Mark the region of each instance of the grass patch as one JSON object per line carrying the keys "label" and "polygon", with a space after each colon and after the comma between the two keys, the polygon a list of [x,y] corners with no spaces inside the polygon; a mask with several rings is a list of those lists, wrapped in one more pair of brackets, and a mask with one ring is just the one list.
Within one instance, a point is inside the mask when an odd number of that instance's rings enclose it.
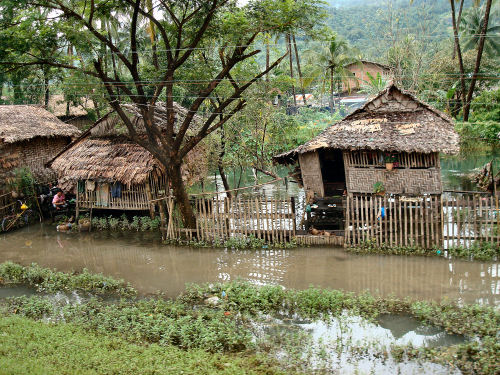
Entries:
{"label": "grass patch", "polygon": [[200,349],[182,350],[173,346],[161,346],[156,344],[144,345],[133,343],[114,335],[89,332],[77,325],[64,323],[48,324],[17,316],[0,317],[0,330],[1,334],[0,347],[0,374],[29,374],[33,375],[52,374],[97,374],[101,375],[112,374],[130,375],[193,374],[283,374],[264,359],[254,355],[244,355],[212,354]]}
{"label": "grass patch", "polygon": [[116,294],[122,296],[132,296],[136,295],[136,291],[127,283],[123,280],[119,280],[99,274],[90,273],[86,268],[80,273],[67,273],[59,272],[33,264],[29,266],[24,266],[11,262],[5,262],[0,265],[0,285],[2,282],[27,284],[36,288],[40,291],[52,292],[61,291],[71,291],[76,290],[90,292],[97,295],[112,294]]}

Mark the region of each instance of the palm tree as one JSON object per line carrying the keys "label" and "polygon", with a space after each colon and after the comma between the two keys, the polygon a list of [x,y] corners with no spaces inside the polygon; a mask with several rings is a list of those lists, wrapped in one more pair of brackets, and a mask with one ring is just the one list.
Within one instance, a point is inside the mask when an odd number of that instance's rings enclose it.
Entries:
{"label": "palm tree", "polygon": [[326,43],[322,45],[319,51],[315,50],[309,50],[308,53],[310,57],[309,62],[317,67],[315,76],[322,76],[323,84],[323,88],[327,83],[329,86],[329,101],[330,111],[333,112],[334,106],[334,91],[341,92],[342,82],[350,92],[349,80],[356,77],[345,67],[354,62],[358,61],[354,56],[346,41],[339,38],[334,33]]}
{"label": "palm tree", "polygon": [[360,92],[366,93],[370,96],[373,96],[377,94],[385,88],[388,82],[389,81],[378,72],[375,77],[367,71],[366,73],[368,80],[363,80],[363,84],[362,84]]}
{"label": "palm tree", "polygon": [[[460,30],[465,41],[463,49],[465,51],[477,48],[485,21],[485,7],[484,5],[480,7],[472,7],[465,12],[462,18],[460,26]],[[491,57],[500,54],[500,40],[499,5],[491,13],[489,22],[486,30],[487,38],[485,39],[484,46],[485,52]]]}

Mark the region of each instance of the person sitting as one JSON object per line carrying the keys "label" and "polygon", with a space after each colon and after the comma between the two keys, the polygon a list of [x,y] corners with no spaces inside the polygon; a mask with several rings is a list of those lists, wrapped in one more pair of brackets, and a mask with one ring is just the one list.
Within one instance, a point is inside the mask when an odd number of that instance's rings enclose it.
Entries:
{"label": "person sitting", "polygon": [[64,193],[63,194],[62,190],[58,190],[56,194],[53,198],[52,203],[55,209],[58,210],[59,210],[68,206],[67,205]]}

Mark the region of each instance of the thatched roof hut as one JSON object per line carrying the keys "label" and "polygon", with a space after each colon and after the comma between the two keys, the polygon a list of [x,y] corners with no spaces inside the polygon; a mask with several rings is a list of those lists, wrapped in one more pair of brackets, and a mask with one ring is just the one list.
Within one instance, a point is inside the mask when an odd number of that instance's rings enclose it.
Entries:
{"label": "thatched roof hut", "polygon": [[332,148],[346,150],[357,150],[361,149],[402,152],[413,152],[424,153],[441,152],[453,155],[459,151],[459,137],[454,128],[453,121],[449,116],[421,101],[408,92],[400,89],[394,85],[390,85],[376,96],[361,107],[340,121],[330,126],[314,138],[294,149],[276,156],[272,159],[281,164],[294,163],[300,154],[317,150],[323,148]]}
{"label": "thatched roof hut", "polygon": [[[136,197],[135,203],[114,202],[117,207],[110,207],[114,204],[111,198],[106,202],[110,208],[131,209],[146,209],[148,205],[148,199],[164,194],[168,188],[168,184],[165,168],[146,149],[130,140],[127,134],[127,129],[116,112],[111,112],[98,121],[78,139],[69,145],[48,163],[58,174],[60,185],[67,189],[76,186],[79,181],[91,181],[101,184],[122,183],[124,191],[140,191],[140,197]],[[187,185],[193,184],[207,174],[207,167],[205,149],[202,143],[188,154],[183,169],[183,176]],[[131,104],[122,106],[141,134],[141,124],[143,120],[136,106]],[[167,111],[163,103],[158,104],[155,111],[155,117],[160,127],[166,122]],[[185,116],[188,110],[175,103],[175,115],[179,123]],[[95,198],[89,191],[80,191],[88,202]],[[200,117],[195,117],[194,124],[200,123]],[[149,189],[151,196],[146,196]],[[94,201],[94,207],[98,204]]]}
{"label": "thatched roof hut", "polygon": [[45,168],[45,163],[49,160],[69,143],[73,137],[79,136],[80,132],[76,127],[64,123],[51,113],[40,107],[24,105],[5,105],[0,107],[0,176],[3,181],[11,177],[14,169],[22,167],[28,167],[40,183],[52,181],[55,177],[52,171]]}
{"label": "thatched roof hut", "polygon": [[38,137],[48,138],[63,137],[73,137],[80,134],[79,130],[74,126],[68,125],[59,120],[56,116],[41,107],[25,105],[2,105],[0,108],[0,141],[3,143],[12,143],[29,140]]}
{"label": "thatched roof hut", "polygon": [[[440,152],[451,154],[459,151],[459,135],[455,132],[453,122],[448,116],[418,99],[413,95],[391,84],[367,103],[342,120],[330,126],[317,136],[299,147],[274,157],[274,161],[283,164],[294,164],[298,159],[301,165],[302,179],[305,185],[318,185],[318,178],[324,182],[339,183],[344,182],[344,186],[348,191],[371,192],[374,183],[378,181],[387,181],[386,191],[395,193],[404,192],[441,192],[441,183],[439,157]],[[384,160],[387,156],[394,161],[398,174],[384,175],[379,169],[384,167]],[[346,177],[333,172],[331,161],[344,159],[344,167],[337,163],[335,169],[344,168]],[[326,195],[325,190],[320,182],[321,188],[314,188],[319,195]],[[396,185],[389,182],[389,176],[398,181]],[[429,174],[432,168],[432,176],[422,174],[425,168]],[[314,179],[306,178],[313,173]],[[429,185],[425,180],[434,181]],[[307,171],[303,168],[307,163]]]}

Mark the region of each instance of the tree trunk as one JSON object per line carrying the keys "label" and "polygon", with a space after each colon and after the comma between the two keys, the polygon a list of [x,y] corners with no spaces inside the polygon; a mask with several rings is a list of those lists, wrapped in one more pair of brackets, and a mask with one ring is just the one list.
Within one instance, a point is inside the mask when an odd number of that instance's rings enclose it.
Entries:
{"label": "tree trunk", "polygon": [[190,228],[192,229],[196,228],[196,219],[191,205],[189,199],[182,177],[181,168],[181,164],[170,163],[167,168],[168,174],[169,179],[172,186],[173,194],[179,207],[183,222],[186,228]]}
{"label": "tree trunk", "polygon": [[100,111],[96,100],[94,99],[96,98],[92,98],[92,103],[93,101],[94,108],[96,112],[96,115],[98,119],[101,118]]}
{"label": "tree trunk", "polygon": [[221,150],[219,154],[218,163],[218,168],[221,179],[223,183],[224,189],[226,192],[227,198],[231,199],[231,195],[230,188],[224,169],[223,163],[223,159],[225,154],[225,137],[224,126],[222,126],[221,129]]}
{"label": "tree trunk", "polygon": [[[270,49],[269,42],[267,42],[266,45],[266,71],[269,70],[270,60]],[[266,82],[269,82],[269,72],[267,72],[266,75]]]}
{"label": "tree trunk", "polygon": [[333,113],[334,111],[334,98],[333,94],[334,90],[334,75],[333,68],[330,68],[330,112]]}
{"label": "tree trunk", "polygon": [[292,80],[292,93],[294,106],[294,110],[296,110],[297,106],[295,91],[295,87],[293,83],[294,76],[293,69],[293,59],[291,43],[291,39],[290,34],[287,34],[287,45],[289,56],[290,76]]}
{"label": "tree trunk", "polygon": [[462,93],[462,106],[465,107],[465,95],[466,91],[465,84],[465,75],[462,56],[461,50],[459,42],[458,31],[455,15],[455,9],[454,0],[450,0],[451,9],[452,17],[452,22],[454,37],[455,45],[459,62],[460,76],[461,89]]}
{"label": "tree trunk", "polygon": [[463,120],[468,121],[470,109],[472,98],[480,67],[482,55],[483,54],[484,44],[486,39],[486,35],[488,27],[490,13],[492,2],[492,0],[487,0],[485,11],[483,28],[482,28],[480,37],[475,67],[474,71],[465,103],[463,114]]}
{"label": "tree trunk", "polygon": [[[463,9],[464,1],[465,0],[461,0],[460,5],[457,22],[458,31],[460,28],[461,18]],[[454,48],[452,58],[454,60],[456,56],[457,50],[457,46],[458,45],[454,44]]]}
{"label": "tree trunk", "polygon": [[304,106],[306,106],[307,105],[304,85],[302,73],[301,69],[299,56],[296,41],[295,36],[296,35],[292,34],[293,43],[294,47],[296,62],[299,78],[299,80],[303,97]]}
{"label": "tree trunk", "polygon": [[47,111],[48,110],[50,94],[49,87],[49,80],[47,76],[46,72],[44,72],[44,107]]}

